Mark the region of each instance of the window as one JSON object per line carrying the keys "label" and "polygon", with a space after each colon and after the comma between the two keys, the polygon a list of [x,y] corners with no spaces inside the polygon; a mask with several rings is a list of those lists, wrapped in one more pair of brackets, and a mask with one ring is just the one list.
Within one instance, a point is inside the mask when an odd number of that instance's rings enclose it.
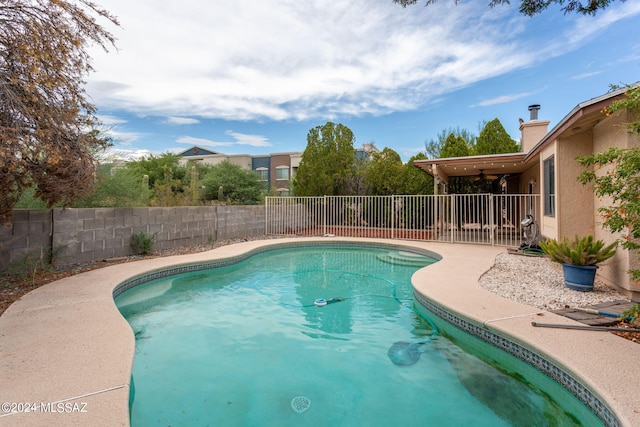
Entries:
{"label": "window", "polygon": [[288,180],[289,178],[289,170],[288,166],[278,166],[276,169],[276,180]]}
{"label": "window", "polygon": [[269,172],[267,168],[258,168],[256,169],[256,173],[258,176],[258,181],[268,181],[268,172]]}
{"label": "window", "polygon": [[555,160],[553,155],[545,160],[543,164],[544,182],[544,216],[555,216]]}

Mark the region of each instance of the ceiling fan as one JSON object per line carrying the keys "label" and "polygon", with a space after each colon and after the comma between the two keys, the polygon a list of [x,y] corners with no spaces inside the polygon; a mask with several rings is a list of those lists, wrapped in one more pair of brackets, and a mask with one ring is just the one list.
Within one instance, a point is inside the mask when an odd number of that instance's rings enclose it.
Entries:
{"label": "ceiling fan", "polygon": [[480,174],[479,175],[474,177],[474,180],[494,180],[500,177],[497,175],[486,175],[483,170],[480,170]]}

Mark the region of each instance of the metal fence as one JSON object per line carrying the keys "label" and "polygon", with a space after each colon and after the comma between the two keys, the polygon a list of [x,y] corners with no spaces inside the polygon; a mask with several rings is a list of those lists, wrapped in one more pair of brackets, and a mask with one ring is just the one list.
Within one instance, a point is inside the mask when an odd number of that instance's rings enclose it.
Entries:
{"label": "metal fence", "polygon": [[523,236],[521,221],[527,214],[534,215],[538,212],[539,196],[514,194],[463,194],[428,196],[335,196],[313,197],[266,197],[266,234],[315,236],[330,235],[356,237],[385,238],[440,241],[508,246],[520,246]]}

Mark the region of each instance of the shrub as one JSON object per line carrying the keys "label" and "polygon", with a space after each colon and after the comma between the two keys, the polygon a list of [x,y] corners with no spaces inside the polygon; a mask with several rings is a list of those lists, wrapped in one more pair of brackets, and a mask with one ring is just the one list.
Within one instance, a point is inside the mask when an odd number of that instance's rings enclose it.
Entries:
{"label": "shrub", "polygon": [[157,233],[149,234],[143,231],[133,234],[131,238],[131,246],[135,254],[147,255],[151,253],[155,244],[155,240]]}
{"label": "shrub", "polygon": [[549,256],[552,261],[565,264],[570,264],[580,266],[591,266],[596,265],[614,256],[617,245],[617,241],[605,247],[605,244],[603,240],[594,241],[593,236],[589,235],[581,238],[576,235],[573,241],[569,241],[566,237],[563,241],[559,242],[554,239],[550,239],[540,242],[540,246],[543,252]]}

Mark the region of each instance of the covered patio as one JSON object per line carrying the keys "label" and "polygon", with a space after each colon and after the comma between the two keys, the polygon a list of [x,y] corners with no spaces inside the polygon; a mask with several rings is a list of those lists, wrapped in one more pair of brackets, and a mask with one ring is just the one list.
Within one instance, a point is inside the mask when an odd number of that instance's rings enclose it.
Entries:
{"label": "covered patio", "polygon": [[[498,180],[502,194],[538,194],[535,190],[535,170],[538,162],[524,162],[527,153],[514,153],[489,155],[417,160],[413,163],[415,167],[434,177],[434,194],[448,194],[449,181],[451,177],[470,177],[479,180]],[[525,180],[523,183],[523,175]]]}

